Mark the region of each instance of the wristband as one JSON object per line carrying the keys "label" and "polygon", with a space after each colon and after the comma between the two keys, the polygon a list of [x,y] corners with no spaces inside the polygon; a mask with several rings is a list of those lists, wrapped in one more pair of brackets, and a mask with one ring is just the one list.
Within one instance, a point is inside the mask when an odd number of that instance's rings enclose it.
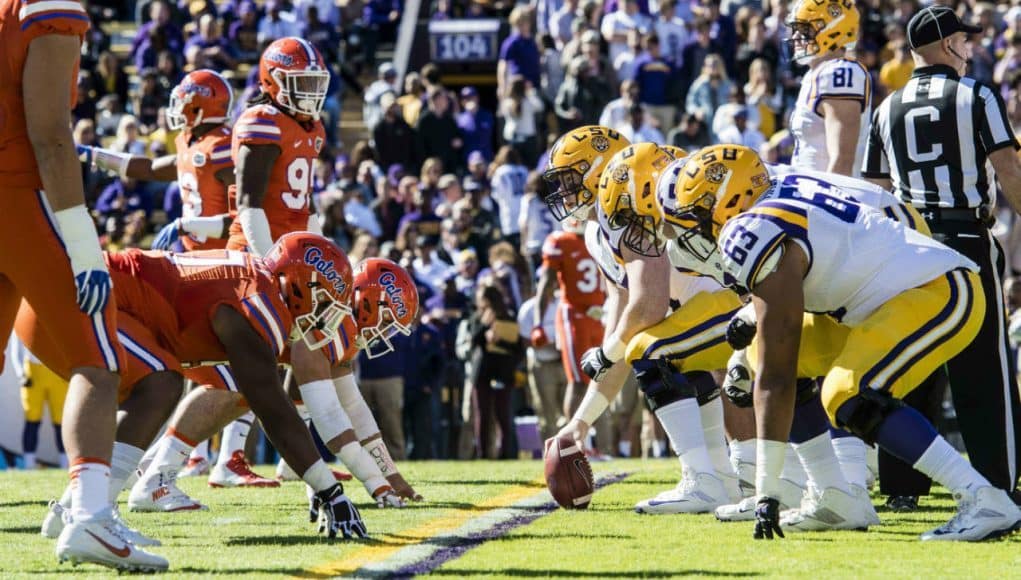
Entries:
{"label": "wristband", "polygon": [[626,346],[618,337],[616,333],[605,340],[602,346],[603,353],[610,362],[615,363],[623,359],[626,352]]}
{"label": "wristband", "polygon": [[204,238],[222,238],[224,234],[224,219],[223,215],[217,215],[215,216],[206,216],[182,217],[179,222],[181,230],[187,233]]}
{"label": "wristband", "polygon": [[125,179],[128,166],[132,156],[129,154],[117,152],[101,148],[93,148],[93,162],[96,167],[103,170],[113,172]]}
{"label": "wristband", "polygon": [[364,448],[375,461],[382,475],[386,477],[397,474],[398,470],[390,455],[388,450],[381,437],[364,445]]}
{"label": "wristband", "polygon": [[321,492],[326,490],[337,484],[336,478],[330,469],[322,459],[318,459],[313,465],[308,468],[302,476],[302,479],[317,492]]}
{"label": "wristband", "polygon": [[95,226],[91,217],[84,205],[77,205],[72,207],[58,211],[53,214],[62,240],[75,273],[87,270],[96,270],[107,271]]}
{"label": "wristband", "polygon": [[238,215],[238,219],[241,224],[244,235],[252,252],[256,255],[261,257],[267,255],[273,245],[273,240],[269,224],[265,212],[262,208],[252,208],[246,207],[241,209]]}
{"label": "wristband", "polygon": [[756,453],[757,465],[755,481],[756,487],[756,496],[761,497],[770,497],[775,499],[779,498],[779,480],[783,467],[787,446],[785,442],[762,439],[756,439]]}
{"label": "wristband", "polygon": [[589,388],[574,415],[573,418],[582,422],[591,427],[594,423],[609,406],[609,400],[597,389],[593,388]]}

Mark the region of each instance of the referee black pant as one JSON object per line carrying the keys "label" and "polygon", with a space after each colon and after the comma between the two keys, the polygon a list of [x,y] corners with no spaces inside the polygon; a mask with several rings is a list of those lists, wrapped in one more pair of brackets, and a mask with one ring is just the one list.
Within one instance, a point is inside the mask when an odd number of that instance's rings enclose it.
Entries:
{"label": "referee black pant", "polygon": [[947,363],[948,376],[959,427],[971,464],[996,487],[1013,492],[1018,478],[1019,436],[1017,428],[1021,419],[1021,401],[1006,332],[1007,326],[1002,274],[1006,265],[1002,249],[987,227],[978,222],[937,220],[928,222],[935,239],[951,247],[978,264],[987,306],[984,321],[978,336],[967,348]]}

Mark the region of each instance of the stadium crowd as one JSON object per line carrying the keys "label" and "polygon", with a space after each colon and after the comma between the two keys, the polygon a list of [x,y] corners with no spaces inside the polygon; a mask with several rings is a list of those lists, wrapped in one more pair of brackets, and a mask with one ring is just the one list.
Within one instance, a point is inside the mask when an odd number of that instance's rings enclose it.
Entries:
{"label": "stadium crowd", "polygon": [[[257,60],[263,45],[290,34],[310,40],[328,60],[333,72],[325,110],[327,139],[315,171],[313,200],[325,232],[356,262],[366,257],[385,256],[407,268],[418,282],[422,320],[410,337],[397,336],[395,352],[381,358],[358,360],[359,383],[395,458],[517,457],[519,449],[536,450],[524,415],[538,415],[543,437],[553,434],[564,409],[542,409],[542,389],[556,388],[548,379],[534,380],[542,362],[559,361],[554,346],[533,350],[528,339],[543,240],[557,227],[542,201],[544,163],[554,137],[583,124],[610,126],[633,142],[652,141],[692,149],[722,141],[756,147],[767,161],[787,162],[795,145],[785,126],[804,72],[786,57],[785,0],[539,0],[523,4],[436,0],[432,18],[506,17],[512,29],[499,51],[496,107],[488,110],[477,86],[446,87],[439,68],[431,64],[400,77],[392,62],[377,63],[377,46],[393,38],[402,8],[400,0],[347,1],[342,7],[330,0],[194,1],[89,2],[94,24],[83,50],[74,131],[77,143],[154,157],[175,152],[165,116],[170,90],[188,69],[213,68],[235,83],[237,111],[257,92]],[[176,184],[118,179],[82,163],[86,195],[107,249],[147,246],[151,235],[182,212]],[[970,76],[1000,88],[1016,131],[1021,125],[1021,3],[964,1],[948,3],[985,31],[975,39]],[[921,3],[916,0],[858,0],[863,26],[855,55],[870,71],[874,104],[907,82],[914,66],[902,31]],[[361,94],[368,140],[340,142],[340,109],[347,93]],[[496,350],[478,337],[519,320],[518,337],[504,336]],[[134,32],[129,49],[115,50],[114,24]],[[640,448],[616,443],[631,436],[621,432],[606,438],[603,452]],[[666,449],[649,428],[642,448]],[[1011,273],[1021,272],[1021,260],[1013,260]]]}

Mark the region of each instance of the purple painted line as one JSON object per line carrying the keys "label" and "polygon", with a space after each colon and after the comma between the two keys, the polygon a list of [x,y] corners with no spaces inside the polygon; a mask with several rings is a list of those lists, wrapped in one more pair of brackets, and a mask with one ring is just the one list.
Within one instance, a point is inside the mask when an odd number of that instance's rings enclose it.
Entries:
{"label": "purple painted line", "polygon": [[[387,574],[387,578],[409,578],[421,574],[428,574],[446,563],[459,558],[467,552],[489,541],[499,538],[520,527],[527,525],[556,510],[559,506],[552,501],[538,506],[529,508],[530,513],[515,516],[481,532],[473,533],[461,538],[451,538],[449,545],[435,552],[426,559],[405,566]],[[619,482],[631,475],[630,472],[612,474],[601,479],[597,482],[595,488],[599,489]]]}

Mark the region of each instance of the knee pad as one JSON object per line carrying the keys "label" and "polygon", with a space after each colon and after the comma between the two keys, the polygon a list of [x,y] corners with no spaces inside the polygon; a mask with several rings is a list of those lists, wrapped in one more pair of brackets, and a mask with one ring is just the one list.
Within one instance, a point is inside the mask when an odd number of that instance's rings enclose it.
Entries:
{"label": "knee pad", "polygon": [[814,401],[820,393],[820,388],[819,381],[812,379],[802,378],[797,380],[796,385],[796,394],[795,405],[798,406]]}
{"label": "knee pad", "polygon": [[884,419],[898,409],[904,406],[903,402],[894,398],[888,393],[867,388],[863,388],[860,392],[842,405],[836,412],[837,426],[851,432],[869,445],[874,445],[876,441],[876,434]]}
{"label": "knee pad", "polygon": [[678,401],[696,397],[697,393],[693,384],[688,381],[684,374],[677,372],[669,362],[663,359],[637,360],[632,363],[640,389],[647,397],[649,408],[653,412],[657,409]]}

